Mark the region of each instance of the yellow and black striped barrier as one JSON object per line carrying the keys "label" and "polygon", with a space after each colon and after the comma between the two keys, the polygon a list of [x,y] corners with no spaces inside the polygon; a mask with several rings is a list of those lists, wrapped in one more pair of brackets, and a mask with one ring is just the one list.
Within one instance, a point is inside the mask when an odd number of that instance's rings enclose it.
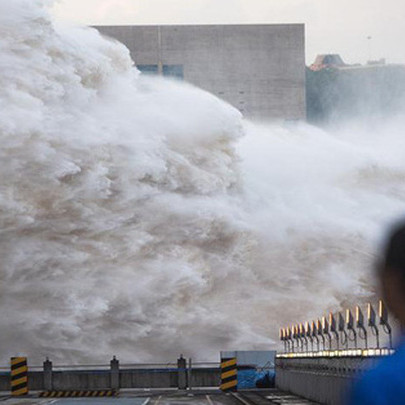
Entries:
{"label": "yellow and black striped barrier", "polygon": [[49,391],[41,392],[39,396],[42,397],[56,398],[69,397],[111,397],[119,395],[117,390],[83,390],[79,391],[77,390],[75,391]]}
{"label": "yellow and black striped barrier", "polygon": [[221,387],[220,385],[221,390],[226,392],[231,391],[237,391],[237,358],[222,358],[221,361]]}
{"label": "yellow and black striped barrier", "polygon": [[28,394],[28,376],[27,357],[11,357],[11,392],[12,396],[20,396]]}

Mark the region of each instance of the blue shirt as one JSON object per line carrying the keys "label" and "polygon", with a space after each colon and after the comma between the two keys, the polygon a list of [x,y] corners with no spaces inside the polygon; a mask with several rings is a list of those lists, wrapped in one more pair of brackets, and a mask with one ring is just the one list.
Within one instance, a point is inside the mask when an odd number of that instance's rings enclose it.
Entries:
{"label": "blue shirt", "polygon": [[405,405],[405,341],[396,349],[394,354],[385,358],[378,363],[376,367],[365,372],[358,382],[354,386],[349,403],[351,405]]}

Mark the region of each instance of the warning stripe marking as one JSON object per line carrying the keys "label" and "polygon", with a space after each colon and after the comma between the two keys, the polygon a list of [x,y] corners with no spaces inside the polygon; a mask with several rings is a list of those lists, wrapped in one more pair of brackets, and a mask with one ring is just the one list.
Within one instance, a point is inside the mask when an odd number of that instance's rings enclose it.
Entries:
{"label": "warning stripe marking", "polygon": [[24,382],[22,383],[21,383],[17,385],[11,387],[11,390],[12,392],[17,391],[23,388],[27,388],[27,384],[28,383]]}
{"label": "warning stripe marking", "polygon": [[28,394],[28,376],[27,357],[11,357],[10,361],[11,373],[11,377],[10,381],[11,391],[12,396],[18,396]]}
{"label": "warning stripe marking", "polygon": [[21,363],[27,364],[27,358],[25,357],[14,357],[10,359],[11,365],[12,367],[17,366]]}
{"label": "warning stripe marking", "polygon": [[223,373],[233,370],[237,368],[236,364],[235,366],[233,366],[221,369],[221,373]]}
{"label": "warning stripe marking", "polygon": [[97,390],[95,391],[91,390],[89,391],[45,391],[40,393],[39,396],[42,397],[58,397],[56,398],[65,397],[97,397],[114,396],[118,395],[118,392],[113,390]]}
{"label": "warning stripe marking", "polygon": [[25,362],[18,362],[20,363],[11,366],[11,370],[12,372],[17,369],[21,367],[27,366],[27,363]]}
{"label": "warning stripe marking", "polygon": [[16,396],[23,395],[28,393],[28,387],[24,387],[20,389],[15,391],[12,391],[12,396]]}
{"label": "warning stripe marking", "polygon": [[238,375],[237,374],[237,370],[236,368],[234,369],[229,371],[221,374],[221,379],[226,379],[230,377]]}
{"label": "warning stripe marking", "polygon": [[227,383],[223,384],[221,384],[221,390],[226,390],[237,386],[237,380],[234,380]]}
{"label": "warning stripe marking", "polygon": [[18,379],[14,380],[11,381],[11,386],[14,387],[24,383],[27,383],[28,379],[27,376],[25,376]]}
{"label": "warning stripe marking", "polygon": [[233,358],[225,358],[221,359],[221,383],[220,388],[222,391],[226,391],[230,390],[235,391],[237,390],[237,358],[235,357]]}
{"label": "warning stripe marking", "polygon": [[237,362],[236,358],[231,358],[233,359],[230,359],[226,361],[221,362],[221,369],[226,368],[232,366],[236,366]]}
{"label": "warning stripe marking", "polygon": [[16,376],[22,373],[26,373],[28,371],[28,367],[25,365],[23,366],[22,366],[18,368],[11,371],[11,376]]}
{"label": "warning stripe marking", "polygon": [[231,381],[237,380],[237,376],[235,375],[236,376],[232,376],[221,380],[221,384],[223,384],[227,383]]}

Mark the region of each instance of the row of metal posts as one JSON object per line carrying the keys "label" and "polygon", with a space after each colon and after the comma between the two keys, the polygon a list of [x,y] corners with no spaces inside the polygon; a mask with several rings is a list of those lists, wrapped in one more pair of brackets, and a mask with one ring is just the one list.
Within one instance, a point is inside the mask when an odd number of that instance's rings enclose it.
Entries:
{"label": "row of metal posts", "polygon": [[[187,367],[186,359],[181,355],[177,361],[178,379],[178,388],[183,390],[187,389],[191,389],[192,365],[192,361],[193,360],[189,359],[189,365],[188,369]],[[120,371],[119,364],[119,360],[114,356],[110,363],[110,388],[114,390],[120,388],[120,380],[119,375]],[[44,384],[44,388],[47,392],[53,390],[53,366],[51,361],[47,358],[43,364]]]}
{"label": "row of metal posts", "polygon": [[[377,349],[380,348],[379,330],[376,318],[376,314],[371,304],[368,304],[367,319],[367,323],[365,322],[363,314],[359,306],[356,307],[356,317],[355,321],[349,308],[346,312],[346,320],[341,313],[339,313],[337,322],[333,313],[329,313],[329,319],[322,317],[322,320],[313,321],[312,324],[309,323],[294,325],[290,328],[282,328],[280,331],[280,340],[284,342],[284,348],[285,352],[294,352],[296,348],[300,351],[309,351],[308,346],[308,340],[311,344],[311,351],[314,351],[314,341],[316,344],[318,352],[322,343],[323,350],[327,350],[326,341],[328,341],[329,350],[332,350],[332,341],[335,340],[336,350],[340,349],[339,342],[347,349],[349,346],[349,341],[353,343],[354,348],[358,347],[357,337],[363,340],[366,350],[368,347],[368,340],[366,326],[370,328],[373,335],[375,336]],[[379,322],[382,327],[384,332],[389,336],[389,348],[392,349],[392,337],[391,328],[388,321],[388,314],[381,300],[379,301]],[[331,339],[333,334],[336,339]],[[357,327],[358,333],[355,332]]]}

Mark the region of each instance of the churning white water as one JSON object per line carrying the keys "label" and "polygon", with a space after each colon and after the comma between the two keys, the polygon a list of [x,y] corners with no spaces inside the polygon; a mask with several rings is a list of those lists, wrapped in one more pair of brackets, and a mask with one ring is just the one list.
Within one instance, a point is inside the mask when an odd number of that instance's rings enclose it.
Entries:
{"label": "churning white water", "polygon": [[405,140],[397,122],[368,131],[359,128],[330,134],[305,125],[289,128],[249,124],[233,108],[209,94],[185,84],[141,77],[136,70],[125,47],[102,37],[93,29],[55,26],[48,14],[46,0],[0,0],[0,298],[1,362],[18,353],[28,354],[34,363],[49,355],[52,360],[78,363],[109,360],[113,354],[125,359],[166,361],[181,353],[202,359],[215,359],[220,349],[272,348],[280,325],[311,318],[374,294],[373,280],[369,269],[380,228],[405,210]]}

